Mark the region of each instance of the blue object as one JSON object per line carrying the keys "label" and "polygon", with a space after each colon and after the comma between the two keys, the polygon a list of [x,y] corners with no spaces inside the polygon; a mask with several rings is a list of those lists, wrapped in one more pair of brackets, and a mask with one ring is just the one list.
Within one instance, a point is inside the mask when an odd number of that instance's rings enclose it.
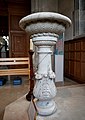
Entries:
{"label": "blue object", "polygon": [[20,77],[16,77],[13,81],[13,85],[21,85],[22,83],[22,79]]}
{"label": "blue object", "polygon": [[6,79],[2,78],[0,78],[0,86],[2,86],[6,83]]}

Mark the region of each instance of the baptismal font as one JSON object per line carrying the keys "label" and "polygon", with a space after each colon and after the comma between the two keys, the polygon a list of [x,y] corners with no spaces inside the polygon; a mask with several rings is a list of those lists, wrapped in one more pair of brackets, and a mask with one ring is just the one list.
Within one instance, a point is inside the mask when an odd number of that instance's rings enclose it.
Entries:
{"label": "baptismal font", "polygon": [[30,39],[32,39],[34,45],[38,47],[38,54],[39,58],[38,69],[36,73],[35,72],[35,77],[36,81],[33,92],[34,95],[37,100],[35,104],[38,112],[41,115],[49,115],[55,112],[57,109],[55,101],[52,99],[56,96],[57,90],[55,84],[54,85],[55,74],[52,69],[51,56],[52,52],[51,47],[55,45],[58,39],[59,34],[60,34],[65,31],[65,28],[69,27],[71,24],[71,20],[67,17],[63,15],[57,13],[49,12],[37,12],[39,13],[34,13],[27,16],[21,19],[19,23],[20,27],[24,30],[30,35]]}

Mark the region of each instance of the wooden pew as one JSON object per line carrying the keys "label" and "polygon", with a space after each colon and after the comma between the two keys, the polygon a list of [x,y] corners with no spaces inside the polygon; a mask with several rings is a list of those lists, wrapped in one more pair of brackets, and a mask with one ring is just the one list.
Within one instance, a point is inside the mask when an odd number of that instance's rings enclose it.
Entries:
{"label": "wooden pew", "polygon": [[[15,75],[28,75],[30,78],[30,67],[29,58],[28,57],[25,57],[21,58],[0,58],[0,76],[5,76],[8,75],[6,76]],[[20,66],[24,65],[27,66],[23,68]],[[3,67],[6,66],[7,66],[7,68]],[[11,67],[14,66],[14,68]],[[18,65],[19,68],[17,68]]]}

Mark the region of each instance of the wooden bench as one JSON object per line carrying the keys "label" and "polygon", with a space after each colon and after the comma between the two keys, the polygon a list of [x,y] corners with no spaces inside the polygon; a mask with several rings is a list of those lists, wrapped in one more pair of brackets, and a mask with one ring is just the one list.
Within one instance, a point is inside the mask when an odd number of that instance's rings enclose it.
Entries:
{"label": "wooden bench", "polygon": [[[27,57],[23,57],[25,58],[0,58],[0,76],[5,76],[8,75],[6,76],[15,75],[29,75],[30,77],[30,69],[29,58]],[[23,68],[19,66],[22,66],[23,65],[27,66]],[[13,66],[14,66],[15,68],[9,68]],[[20,68],[16,68],[17,66]],[[4,67],[5,65],[6,67],[7,68]]]}

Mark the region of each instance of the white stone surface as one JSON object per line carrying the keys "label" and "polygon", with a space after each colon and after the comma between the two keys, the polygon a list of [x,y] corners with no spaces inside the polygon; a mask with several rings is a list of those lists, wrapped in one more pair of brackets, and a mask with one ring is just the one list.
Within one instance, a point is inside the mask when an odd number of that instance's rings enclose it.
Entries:
{"label": "white stone surface", "polygon": [[64,82],[64,55],[55,55],[55,73],[56,77],[55,78],[55,82]]}
{"label": "white stone surface", "polygon": [[28,33],[32,35],[33,34],[42,33],[46,33],[51,32],[49,33],[54,33],[58,34],[64,31],[65,31],[65,27],[69,27],[71,23],[71,20],[67,17],[63,15],[57,13],[49,12],[37,12],[39,13],[34,13],[27,16],[21,19],[19,23],[20,27],[24,30],[26,30],[26,32],[30,32]]}
{"label": "white stone surface", "polygon": [[34,96],[39,100],[36,102],[36,106],[38,113],[38,114],[43,115],[49,115],[55,112],[56,110],[56,104],[53,100],[53,99],[56,95],[57,91],[54,82],[55,74],[52,70],[51,59],[51,53],[52,55],[51,47],[55,45],[59,34],[65,31],[65,28],[70,26],[71,22],[71,20],[67,17],[63,15],[57,13],[47,12],[40,12],[38,13],[34,13],[25,17],[20,20],[19,24],[22,29],[29,33],[29,34],[33,41],[34,45],[36,45],[38,48],[39,60],[37,73],[36,71],[35,75],[36,81],[33,92]]}
{"label": "white stone surface", "polygon": [[[56,109],[56,105],[54,101],[51,99],[54,98],[56,95],[56,91],[57,93],[56,87],[55,87],[53,79],[55,78],[55,75],[53,71],[52,72],[51,59],[51,53],[52,55],[51,46],[55,44],[56,44],[57,39],[57,35],[56,37],[55,35],[51,33],[52,34],[47,34],[48,33],[44,34],[40,34],[33,37],[32,35],[32,37],[34,44],[38,46],[39,62],[38,69],[35,75],[36,81],[36,82],[33,93],[34,93],[34,96],[38,99],[40,100],[36,102],[36,107],[38,111],[39,114],[48,115],[53,113]],[[53,39],[50,39],[51,38]]]}

